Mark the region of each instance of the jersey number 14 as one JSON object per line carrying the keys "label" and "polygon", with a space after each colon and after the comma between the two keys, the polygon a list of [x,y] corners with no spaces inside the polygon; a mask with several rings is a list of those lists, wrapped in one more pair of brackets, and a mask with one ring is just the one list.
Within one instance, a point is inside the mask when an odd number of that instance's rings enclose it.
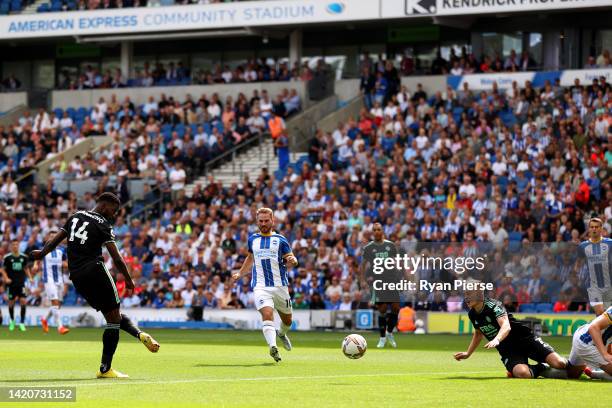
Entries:
{"label": "jersey number 14", "polygon": [[81,245],[85,244],[88,238],[87,231],[86,229],[89,223],[90,222],[83,222],[81,226],[77,229],[77,224],[81,221],[77,218],[73,218],[72,223],[71,231],[69,241],[73,242],[75,239],[75,237],[79,239]]}

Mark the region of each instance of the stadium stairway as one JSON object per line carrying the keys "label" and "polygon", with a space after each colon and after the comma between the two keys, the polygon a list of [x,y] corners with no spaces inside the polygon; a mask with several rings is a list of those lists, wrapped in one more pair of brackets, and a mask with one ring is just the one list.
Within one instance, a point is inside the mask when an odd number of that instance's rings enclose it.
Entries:
{"label": "stadium stairway", "polygon": [[50,2],[50,0],[36,0],[22,10],[22,14],[34,14],[38,12],[38,8],[43,4],[46,4]]}
{"label": "stadium stairway", "polygon": [[274,149],[271,137],[267,138],[260,146],[253,147],[237,155],[233,162],[228,162],[213,170],[206,176],[201,176],[192,183],[185,187],[185,195],[190,197],[196,184],[206,186],[209,175],[226,187],[228,187],[243,180],[245,174],[251,175],[251,181],[260,174],[262,168],[266,167],[271,175],[278,169],[278,158],[274,156]]}

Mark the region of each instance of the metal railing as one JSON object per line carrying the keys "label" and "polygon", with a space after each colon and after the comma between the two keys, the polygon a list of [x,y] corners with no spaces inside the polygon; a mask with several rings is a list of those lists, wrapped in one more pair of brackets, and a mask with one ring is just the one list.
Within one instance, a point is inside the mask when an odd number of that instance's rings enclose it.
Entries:
{"label": "metal railing", "polygon": [[[232,175],[236,175],[236,159],[237,155],[254,145],[258,145],[259,159],[269,164],[270,158],[270,151],[266,149],[264,153],[263,144],[264,140],[271,137],[269,133],[263,133],[242,142],[224,153],[205,163],[203,171],[200,175],[207,176],[211,170],[222,165],[229,159],[232,163]],[[239,165],[239,172],[242,178],[243,173],[242,169],[243,167],[241,162]]]}

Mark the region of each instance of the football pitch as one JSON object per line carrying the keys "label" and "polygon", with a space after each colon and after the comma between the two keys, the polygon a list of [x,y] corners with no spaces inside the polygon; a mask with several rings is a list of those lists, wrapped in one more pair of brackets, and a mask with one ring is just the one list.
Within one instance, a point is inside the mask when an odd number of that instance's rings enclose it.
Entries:
{"label": "football pitch", "polygon": [[[453,352],[466,350],[470,336],[436,335],[396,335],[398,349],[376,349],[377,333],[365,333],[369,348],[361,360],[346,359],[339,348],[345,332],[290,332],[295,350],[288,352],[279,347],[284,361],[276,364],[269,356],[260,331],[229,331],[151,330],[162,346],[158,354],[151,354],[135,339],[123,332],[112,367],[131,375],[127,380],[98,380],[94,378],[99,364],[102,329],[75,329],[63,338],[53,331],[45,336],[37,327],[24,332],[9,332],[4,326],[0,330],[0,387],[39,386],[76,386],[76,403],[45,403],[40,406],[91,407],[232,407],[236,406],[279,407],[381,407],[392,406],[509,407],[590,406],[610,407],[612,384],[586,380],[525,380],[507,379],[497,352],[480,349],[468,361],[456,362],[452,357]],[[548,337],[547,341],[566,357],[569,352],[570,338]],[[40,405],[29,403],[0,403],[0,406],[26,407]]]}

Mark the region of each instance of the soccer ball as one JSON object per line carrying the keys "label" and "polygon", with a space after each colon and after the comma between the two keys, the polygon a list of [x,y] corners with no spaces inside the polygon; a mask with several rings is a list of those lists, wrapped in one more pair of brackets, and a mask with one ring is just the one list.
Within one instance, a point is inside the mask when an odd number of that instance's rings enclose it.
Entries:
{"label": "soccer ball", "polygon": [[367,348],[367,343],[364,337],[358,334],[350,334],[343,339],[342,346],[342,351],[347,358],[354,359],[358,359],[362,357],[365,353]]}

